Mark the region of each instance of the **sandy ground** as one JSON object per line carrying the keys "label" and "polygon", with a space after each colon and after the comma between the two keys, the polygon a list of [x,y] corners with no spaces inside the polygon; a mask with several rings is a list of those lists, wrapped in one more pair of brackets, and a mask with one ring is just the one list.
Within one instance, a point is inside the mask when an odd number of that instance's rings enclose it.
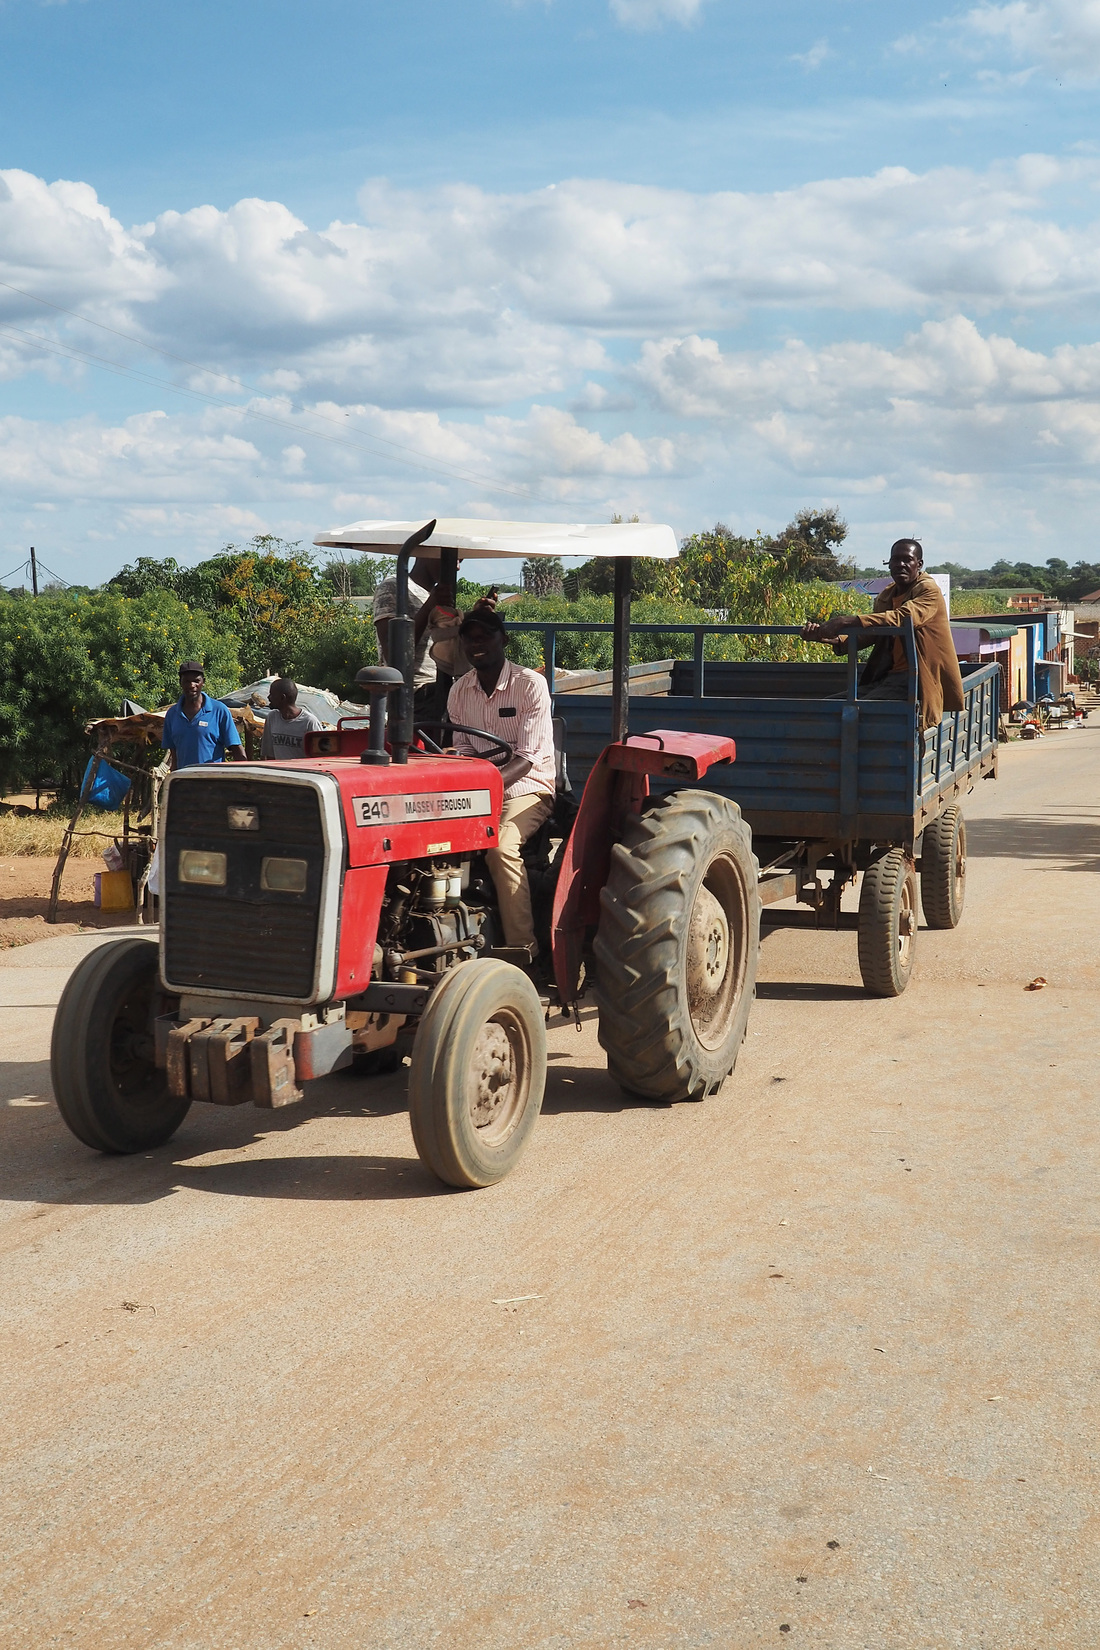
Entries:
{"label": "sandy ground", "polygon": [[1003,752],[1001,780],[970,797],[970,893],[962,928],[919,935],[915,981],[898,1002],[868,1001],[859,987],[854,936],[779,932],[765,941],[761,982],[738,1072],[706,1105],[630,1106],[607,1078],[589,1015],[581,1034],[555,1020],[546,1107],[531,1150],[516,1174],[487,1193],[442,1190],[415,1160],[399,1079],[325,1079],[302,1106],[273,1116],[195,1106],[171,1145],[134,1160],[96,1158],[68,1135],[50,1101],[47,1054],[53,1002],[87,938],[63,938],[0,956],[0,1184],[4,1265],[0,1645],[270,1650],[301,1646],[550,1650],[627,1645],[663,1650],[801,1643],[819,1650],[1026,1650],[1100,1644],[1096,1283],[1100,726]]}
{"label": "sandy ground", "polygon": [[117,914],[99,911],[93,904],[93,876],[104,868],[101,860],[70,857],[64,871],[56,925],[47,924],[46,915],[55,862],[55,857],[16,856],[0,859],[0,950],[60,935],[73,935],[87,930],[129,926],[133,921],[133,913]]}

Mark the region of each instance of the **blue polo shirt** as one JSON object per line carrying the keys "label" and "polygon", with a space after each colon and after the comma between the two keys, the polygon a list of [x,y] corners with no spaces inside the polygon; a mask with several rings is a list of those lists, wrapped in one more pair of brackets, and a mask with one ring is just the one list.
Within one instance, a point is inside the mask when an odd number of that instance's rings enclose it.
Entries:
{"label": "blue polo shirt", "polygon": [[182,698],[166,711],[162,737],[162,747],[175,752],[177,769],[194,765],[204,765],[223,762],[223,750],[228,747],[239,747],[241,743],[229,707],[204,693],[198,710],[192,719],[183,712]]}

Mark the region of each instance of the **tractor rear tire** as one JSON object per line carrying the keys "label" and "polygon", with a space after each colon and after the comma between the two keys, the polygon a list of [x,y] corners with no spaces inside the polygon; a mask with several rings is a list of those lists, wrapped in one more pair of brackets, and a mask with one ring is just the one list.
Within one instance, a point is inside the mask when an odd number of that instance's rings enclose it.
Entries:
{"label": "tractor rear tire", "polygon": [[754,993],[759,949],[760,903],[750,831],[735,803],[705,791],[683,790],[658,799],[628,823],[621,842],[613,846],[608,881],[601,893],[601,915],[595,942],[600,1041],[607,1054],[610,1074],[628,1091],[658,1101],[698,1100],[717,1091],[733,1070],[744,1038]]}
{"label": "tractor rear tire", "polygon": [[82,1143],[100,1152],[130,1154],[160,1146],[176,1132],[191,1103],[168,1093],[167,1073],[154,1064],[154,1018],[175,1006],[160,987],[158,947],[150,939],[134,938],[100,944],[83,959],[67,982],[55,1016],[51,1048],[51,1075],[55,1099],[64,1122]]}
{"label": "tractor rear tire", "polygon": [[864,875],[860,896],[858,918],[858,960],[864,987],[870,995],[883,998],[898,997],[907,987],[913,968],[918,909],[916,872],[904,849],[897,847],[888,850],[872,863]]}
{"label": "tractor rear tire", "polygon": [[959,925],[963,912],[966,888],[966,824],[958,804],[951,804],[924,832],[921,853],[920,892],[926,924],[931,929],[952,929]]}
{"label": "tractor rear tire", "polygon": [[465,1189],[488,1187],[510,1172],[528,1144],[543,1102],[547,1064],[544,1010],[532,981],[519,969],[497,958],[464,963],[450,970],[433,993],[419,1025],[411,1055],[408,1091],[410,1118],[415,1145],[421,1160],[446,1184]]}

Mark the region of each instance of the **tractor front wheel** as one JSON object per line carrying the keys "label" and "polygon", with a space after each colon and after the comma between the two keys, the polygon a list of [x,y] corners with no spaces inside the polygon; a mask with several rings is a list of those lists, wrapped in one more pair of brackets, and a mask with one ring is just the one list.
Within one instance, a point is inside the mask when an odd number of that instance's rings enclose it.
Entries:
{"label": "tractor front wheel", "polygon": [[161,1145],[176,1132],[191,1103],[168,1092],[167,1073],[155,1065],[154,1020],[176,1003],[165,997],[158,980],[158,947],[148,939],[134,938],[100,944],[83,959],[67,982],[56,1012],[51,1045],[51,1076],[56,1103],[67,1126],[86,1145],[101,1152],[131,1154]]}
{"label": "tractor front wheel", "polygon": [[743,1041],[754,992],[759,948],[760,904],[750,832],[735,804],[711,793],[687,790],[662,797],[629,824],[620,843],[614,845],[595,943],[600,1038],[611,1073],[624,1088],[648,1098],[667,1101],[698,1099],[716,1091],[733,1069]]}
{"label": "tractor front wheel", "polygon": [[547,1063],[544,1011],[532,981],[519,969],[497,958],[462,963],[447,974],[433,993],[418,1028],[410,1059],[409,1108],[414,1141],[421,1160],[446,1184],[465,1189],[487,1187],[511,1171],[528,1143],[542,1105]]}

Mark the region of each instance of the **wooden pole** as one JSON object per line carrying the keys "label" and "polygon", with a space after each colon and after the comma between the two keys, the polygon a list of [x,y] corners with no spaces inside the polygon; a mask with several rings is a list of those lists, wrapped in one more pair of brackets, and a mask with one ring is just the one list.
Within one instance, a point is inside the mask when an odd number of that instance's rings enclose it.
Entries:
{"label": "wooden pole", "polygon": [[46,920],[51,924],[56,923],[60,888],[64,867],[70,850],[74,832],[84,809],[85,799],[95,779],[101,761],[106,753],[102,744],[96,751],[87,772],[72,819],[65,832],[53,876]]}

